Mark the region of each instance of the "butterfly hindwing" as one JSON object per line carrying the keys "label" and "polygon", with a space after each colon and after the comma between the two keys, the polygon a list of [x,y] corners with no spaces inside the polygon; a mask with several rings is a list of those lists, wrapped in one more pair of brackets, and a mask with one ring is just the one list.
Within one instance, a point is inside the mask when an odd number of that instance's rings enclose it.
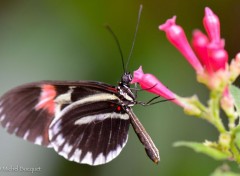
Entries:
{"label": "butterfly hindwing", "polygon": [[92,165],[97,165],[106,163],[117,157],[127,142],[129,125],[130,124],[129,115],[125,111],[118,103],[118,98],[108,94],[95,94],[93,95],[75,102],[63,109],[57,116],[51,124],[49,132],[51,143],[56,151],[67,159],[80,163],[84,163]]}

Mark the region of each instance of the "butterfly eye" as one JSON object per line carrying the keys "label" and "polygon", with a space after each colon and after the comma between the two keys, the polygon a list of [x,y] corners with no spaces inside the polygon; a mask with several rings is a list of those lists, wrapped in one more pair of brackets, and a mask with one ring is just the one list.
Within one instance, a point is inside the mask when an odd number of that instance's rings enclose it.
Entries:
{"label": "butterfly eye", "polygon": [[130,83],[132,81],[133,77],[130,73],[128,73],[128,78]]}
{"label": "butterfly eye", "polygon": [[132,75],[129,73],[125,73],[122,77],[122,83],[125,84],[129,84],[132,80]]}

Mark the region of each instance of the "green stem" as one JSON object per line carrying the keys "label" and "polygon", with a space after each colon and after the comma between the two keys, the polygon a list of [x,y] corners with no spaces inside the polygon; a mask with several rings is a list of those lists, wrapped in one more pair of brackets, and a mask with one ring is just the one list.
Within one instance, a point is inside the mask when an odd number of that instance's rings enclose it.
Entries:
{"label": "green stem", "polygon": [[228,125],[230,130],[234,129],[236,125],[235,124],[235,119],[236,119],[234,115],[232,114],[227,114],[229,120],[229,124]]}
{"label": "green stem", "polygon": [[206,111],[207,108],[198,100],[194,102],[197,107],[203,112]]}
{"label": "green stem", "polygon": [[217,128],[220,133],[222,133],[226,132],[226,130],[223,124],[219,114],[220,108],[219,104],[221,95],[220,93],[212,91],[210,95],[210,99],[209,106],[210,112],[212,115],[212,124]]}
{"label": "green stem", "polygon": [[239,127],[239,126],[232,129],[231,130],[231,138],[230,147],[233,157],[238,164],[240,164],[240,153],[239,149],[236,145],[235,141],[236,139],[236,135],[239,131]]}
{"label": "green stem", "polygon": [[226,130],[220,118],[219,119],[215,119],[215,124],[214,125],[218,130],[221,134],[222,133],[226,132]]}
{"label": "green stem", "polygon": [[233,138],[230,144],[230,147],[234,158],[239,165],[240,163],[240,155],[239,151],[234,142],[234,140]]}

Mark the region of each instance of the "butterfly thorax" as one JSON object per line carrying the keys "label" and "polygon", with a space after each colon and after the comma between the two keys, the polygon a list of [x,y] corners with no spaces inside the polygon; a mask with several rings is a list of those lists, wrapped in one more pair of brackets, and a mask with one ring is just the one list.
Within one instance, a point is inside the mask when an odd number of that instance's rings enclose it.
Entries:
{"label": "butterfly thorax", "polygon": [[136,100],[135,102],[136,97],[135,95],[130,88],[130,83],[132,80],[132,75],[128,72],[127,72],[122,76],[121,81],[118,86],[117,89],[119,93],[122,97],[122,100],[124,104],[128,106],[132,106],[136,104]]}

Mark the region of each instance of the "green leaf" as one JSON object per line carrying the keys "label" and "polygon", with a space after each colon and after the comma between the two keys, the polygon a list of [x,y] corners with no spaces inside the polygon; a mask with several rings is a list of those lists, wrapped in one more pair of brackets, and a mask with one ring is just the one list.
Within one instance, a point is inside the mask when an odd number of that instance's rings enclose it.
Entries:
{"label": "green leaf", "polygon": [[239,116],[240,114],[240,89],[237,87],[233,85],[232,85],[228,88],[230,88],[230,91],[235,101],[235,106],[237,110]]}
{"label": "green leaf", "polygon": [[196,152],[202,153],[207,155],[217,160],[224,160],[228,158],[229,156],[229,155],[223,152],[209,146],[207,146],[201,143],[193,142],[179,141],[174,143],[174,147],[184,146],[187,147],[191,148]]}
{"label": "green leaf", "polygon": [[240,176],[240,174],[239,173],[235,173],[231,171],[229,166],[225,164],[223,164],[223,165],[216,169],[210,176]]}
{"label": "green leaf", "polygon": [[240,174],[229,171],[225,172],[218,170],[216,171],[212,174],[209,176],[240,176]]}
{"label": "green leaf", "polygon": [[238,148],[240,149],[240,126],[237,126],[235,133],[236,137],[235,138],[235,142]]}

